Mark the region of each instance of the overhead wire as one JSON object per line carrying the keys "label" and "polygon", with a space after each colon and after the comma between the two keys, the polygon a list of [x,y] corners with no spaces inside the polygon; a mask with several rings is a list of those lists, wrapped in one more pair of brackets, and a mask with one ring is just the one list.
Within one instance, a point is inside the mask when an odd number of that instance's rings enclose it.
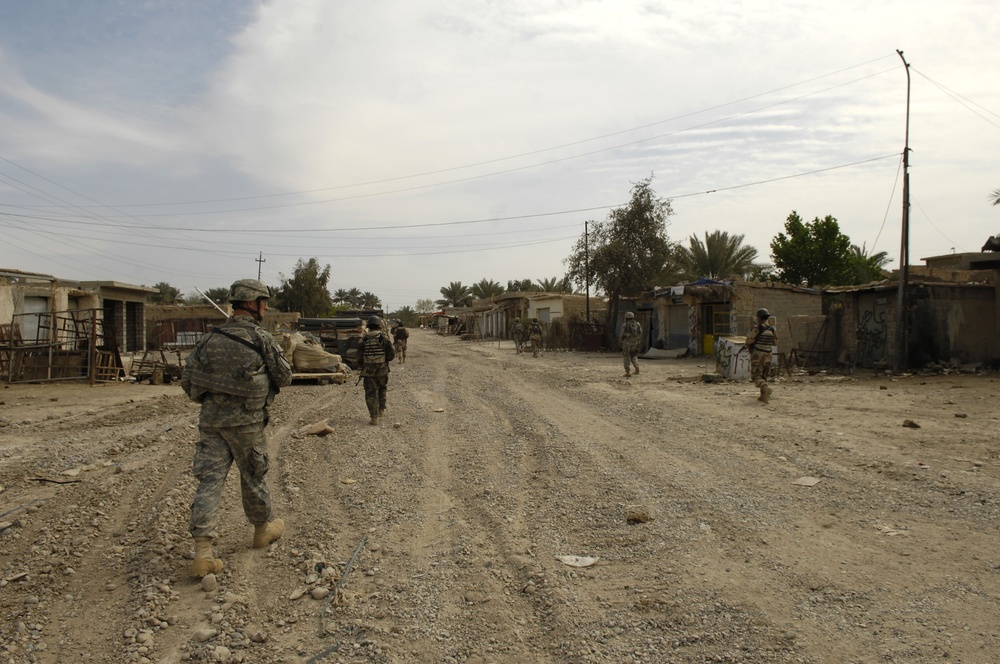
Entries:
{"label": "overhead wire", "polygon": [[[56,219],[51,217],[46,220],[54,222],[72,224],[84,224],[89,227],[100,226],[112,227],[118,230],[142,230],[144,235],[150,232],[164,231],[189,233],[220,232],[220,230],[201,227],[192,227],[182,228],[161,226],[148,222],[147,218],[155,218],[193,214],[209,214],[243,212],[247,211],[273,209],[277,207],[293,207],[301,205],[312,205],[321,203],[375,195],[384,195],[424,188],[428,186],[441,186],[531,168],[542,166],[559,162],[632,146],[647,142],[672,136],[687,131],[691,131],[739,117],[755,113],[800,99],[818,94],[839,87],[882,74],[889,70],[885,70],[799,96],[703,123],[664,134],[567,157],[547,161],[507,170],[428,185],[375,194],[348,197],[303,203],[295,203],[273,206],[264,206],[253,208],[242,208],[209,212],[195,212],[168,214],[134,215],[124,212],[117,208],[136,207],[141,205],[120,205],[112,207],[78,193],[36,173],[8,159],[0,157],[4,161],[19,168],[39,178],[96,204],[101,208],[119,213],[118,215],[94,215],[87,211],[91,206],[76,205],[63,200],[55,195],[44,194],[50,198],[46,202],[52,202],[52,198],[64,204],[55,206],[61,209],[75,212],[80,211],[82,219]],[[882,59],[882,57],[874,60],[818,77],[732,102],[714,107],[645,125],[557,146],[506,157],[418,174],[393,178],[388,178],[364,184],[376,184],[436,174],[500,162],[582,144],[642,129],[706,112],[744,101],[764,96],[809,82],[820,79]],[[279,233],[319,233],[342,232],[411,229],[439,226],[450,226],[527,219],[566,214],[575,214],[613,208],[622,204],[599,206],[569,210],[494,218],[455,221],[451,222],[437,222],[422,224],[389,224],[377,226],[367,226],[347,228],[327,229],[280,229]],[[668,198],[683,198],[691,196],[709,194],[744,187],[753,186],[806,175],[852,166],[886,158],[885,156],[873,158],[812,171],[775,178],[725,187],[721,187],[711,190],[668,196]],[[220,199],[206,202],[226,202],[278,196],[272,195],[231,199]],[[241,229],[241,234],[265,234],[272,235],[276,232],[272,230],[261,231],[249,229]],[[363,185],[357,184],[293,193],[313,193],[319,191],[333,190]],[[184,250],[190,248],[175,244],[178,238],[169,238],[168,243],[175,245],[171,248]],[[219,250],[209,250],[218,255],[240,256],[238,252],[223,252]],[[25,220],[33,218],[41,220],[46,218],[40,216],[24,215],[16,215]],[[20,190],[45,200],[43,196],[16,186]],[[142,223],[136,224],[122,223],[120,219],[131,219]],[[171,268],[147,264],[141,267],[156,267],[160,269],[175,270]],[[38,192],[43,191],[26,183],[21,184]],[[155,246],[162,246],[162,239],[152,236],[152,240],[161,240],[161,244]],[[92,248],[93,250],[106,256],[111,255]],[[135,246],[149,246],[141,243],[131,243]],[[93,240],[84,236],[74,236],[83,239]],[[8,176],[3,176],[16,182],[21,182]],[[167,204],[145,204],[150,206]],[[99,241],[110,242],[103,238]],[[558,240],[546,240],[545,243]],[[450,253],[446,251],[433,253]],[[530,246],[528,245],[511,245],[515,246]],[[7,205],[6,207],[20,207]],[[12,215],[5,214],[8,218]]]}
{"label": "overhead wire", "polygon": [[[303,195],[336,190],[381,184],[457,171],[532,156],[634,132],[716,110],[773,94],[855,69],[889,58],[895,59],[897,54],[893,53],[851,66],[742,98],[657,121],[592,137],[526,152],[449,167],[416,173],[348,184],[305,190],[261,195],[192,201],[164,202],[116,205],[120,208],[139,207],[156,207],[244,201],[295,195]],[[898,66],[838,85],[792,99],[795,100],[895,70]]]}

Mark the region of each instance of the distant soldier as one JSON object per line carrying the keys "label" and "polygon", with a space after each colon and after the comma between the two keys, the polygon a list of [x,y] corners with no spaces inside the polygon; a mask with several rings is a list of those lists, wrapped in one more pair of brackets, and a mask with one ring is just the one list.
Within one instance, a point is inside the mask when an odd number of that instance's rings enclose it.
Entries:
{"label": "distant soldier", "polygon": [[633,366],[636,375],[640,373],[637,357],[638,351],[641,343],[642,333],[641,325],[635,319],[635,314],[630,311],[625,313],[625,321],[622,326],[619,338],[625,372],[624,377],[630,377]]}
{"label": "distant soldier", "polygon": [[393,331],[394,345],[394,350],[400,364],[405,364],[406,351],[409,334],[408,330],[401,321],[399,321]]}
{"label": "distant soldier", "polygon": [[358,349],[358,362],[360,374],[364,381],[365,400],[371,418],[370,425],[377,426],[380,418],[384,416],[386,408],[386,396],[389,373],[389,362],[394,359],[395,353],[387,333],[382,330],[382,320],[377,316],[371,316],[367,322],[367,330]]}
{"label": "distant soldier", "polygon": [[540,347],[542,342],[543,330],[537,318],[533,318],[528,331],[529,338],[534,358],[538,358]]}
{"label": "distant soldier", "polygon": [[515,346],[516,353],[518,354],[522,353],[522,348],[524,340],[525,330],[524,326],[519,319],[516,319],[511,329],[511,333]]}
{"label": "distant soldier", "polygon": [[771,315],[767,309],[762,308],[757,311],[756,318],[756,323],[747,336],[744,346],[750,351],[751,369],[751,379],[760,390],[759,400],[768,404],[772,390],[766,381],[770,375],[772,360],[772,349],[777,343],[777,336],[774,326],[769,323]]}
{"label": "distant soldier", "polygon": [[254,527],[253,547],[262,549],[282,535],[284,527],[283,519],[272,519],[272,507],[265,478],[269,465],[264,429],[269,420],[268,409],[279,389],[291,383],[291,367],[274,338],[258,325],[267,309],[268,289],[261,281],[246,279],[234,282],[228,294],[234,314],[224,323],[203,336],[188,356],[180,382],[186,394],[201,405],[199,424],[200,439],[193,458],[193,473],[198,485],[191,511],[190,529],[195,545],[195,555],[189,573],[197,578],[222,571],[224,561],[214,558],[213,545],[225,480],[234,460],[240,472],[243,509],[248,520]]}

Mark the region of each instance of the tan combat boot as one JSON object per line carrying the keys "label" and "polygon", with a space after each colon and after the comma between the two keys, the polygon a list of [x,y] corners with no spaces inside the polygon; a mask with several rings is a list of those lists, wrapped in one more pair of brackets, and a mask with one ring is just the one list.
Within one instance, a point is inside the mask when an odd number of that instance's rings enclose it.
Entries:
{"label": "tan combat boot", "polygon": [[385,416],[386,409],[384,408],[380,408],[378,414],[379,417],[381,418]]}
{"label": "tan combat boot", "polygon": [[275,519],[275,520],[255,526],[255,531],[253,541],[253,548],[265,548],[272,542],[280,538],[284,530],[284,523],[282,519]]}
{"label": "tan combat boot", "polygon": [[211,537],[194,537],[195,549],[195,557],[191,564],[189,571],[190,575],[196,577],[200,578],[210,573],[216,574],[222,571],[224,565],[223,561],[214,557]]}
{"label": "tan combat boot", "polygon": [[768,384],[765,383],[761,385],[760,392],[759,400],[766,404],[768,403],[772,390]]}
{"label": "tan combat boot", "polygon": [[637,376],[640,372],[640,370],[638,364],[634,365],[634,372]]}
{"label": "tan combat boot", "polygon": [[379,418],[377,416],[373,416],[370,420],[370,424],[373,426],[377,426]]}

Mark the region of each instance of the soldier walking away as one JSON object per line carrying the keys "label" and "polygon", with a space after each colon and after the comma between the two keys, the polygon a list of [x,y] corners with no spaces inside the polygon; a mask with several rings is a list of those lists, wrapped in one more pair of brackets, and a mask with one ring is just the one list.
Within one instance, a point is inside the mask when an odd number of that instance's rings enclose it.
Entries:
{"label": "soldier walking away", "polygon": [[405,364],[406,351],[409,334],[408,330],[400,320],[393,331],[394,345],[394,352],[400,364]]}
{"label": "soldier walking away", "polygon": [[200,436],[193,459],[193,473],[198,485],[191,511],[190,530],[195,546],[195,556],[189,571],[192,576],[199,577],[222,571],[224,561],[214,558],[213,547],[225,480],[234,460],[240,473],[243,509],[248,520],[254,527],[253,547],[262,549],[281,536],[284,529],[283,519],[272,519],[272,506],[265,478],[269,464],[264,430],[269,420],[268,409],[279,389],[290,384],[292,369],[274,338],[258,325],[267,309],[268,288],[258,280],[242,279],[232,284],[228,298],[233,308],[233,316],[201,338],[186,360],[181,381],[182,388],[191,399],[201,404],[199,423]]}
{"label": "soldier walking away", "polygon": [[525,330],[524,326],[519,319],[516,319],[511,328],[511,333],[515,346],[516,354],[522,353],[522,348],[524,340]]}
{"label": "soldier walking away", "polygon": [[386,396],[389,373],[389,362],[394,359],[395,353],[387,334],[382,329],[382,320],[377,316],[371,316],[367,322],[367,330],[358,350],[358,362],[361,376],[364,382],[365,401],[369,412],[371,425],[378,426],[380,416],[384,417],[386,406]]}
{"label": "soldier walking away", "polygon": [[543,330],[537,318],[533,318],[530,326],[528,332],[533,355],[533,359],[539,357],[539,352],[542,340]]}
{"label": "soldier walking away", "polygon": [[642,329],[640,324],[635,319],[635,314],[630,311],[625,313],[625,321],[622,327],[619,339],[625,372],[624,377],[630,377],[633,366],[636,376],[640,373],[637,356],[641,341],[642,335]]}
{"label": "soldier walking away", "polygon": [[770,324],[771,313],[766,309],[762,308],[757,311],[756,318],[756,323],[747,336],[744,346],[750,351],[751,369],[751,378],[755,385],[761,391],[758,400],[768,404],[772,391],[766,380],[770,375],[772,360],[772,349],[777,343],[777,337],[774,326]]}

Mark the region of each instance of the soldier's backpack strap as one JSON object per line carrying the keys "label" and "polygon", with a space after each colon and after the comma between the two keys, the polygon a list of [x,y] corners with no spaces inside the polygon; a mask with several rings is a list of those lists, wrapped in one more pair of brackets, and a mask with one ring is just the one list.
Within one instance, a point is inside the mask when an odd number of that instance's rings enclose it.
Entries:
{"label": "soldier's backpack strap", "polygon": [[266,357],[264,352],[257,344],[238,336],[227,332],[218,328],[214,328],[211,333],[218,333],[232,340],[242,344],[245,346],[254,350],[260,354],[262,359],[266,361]]}

